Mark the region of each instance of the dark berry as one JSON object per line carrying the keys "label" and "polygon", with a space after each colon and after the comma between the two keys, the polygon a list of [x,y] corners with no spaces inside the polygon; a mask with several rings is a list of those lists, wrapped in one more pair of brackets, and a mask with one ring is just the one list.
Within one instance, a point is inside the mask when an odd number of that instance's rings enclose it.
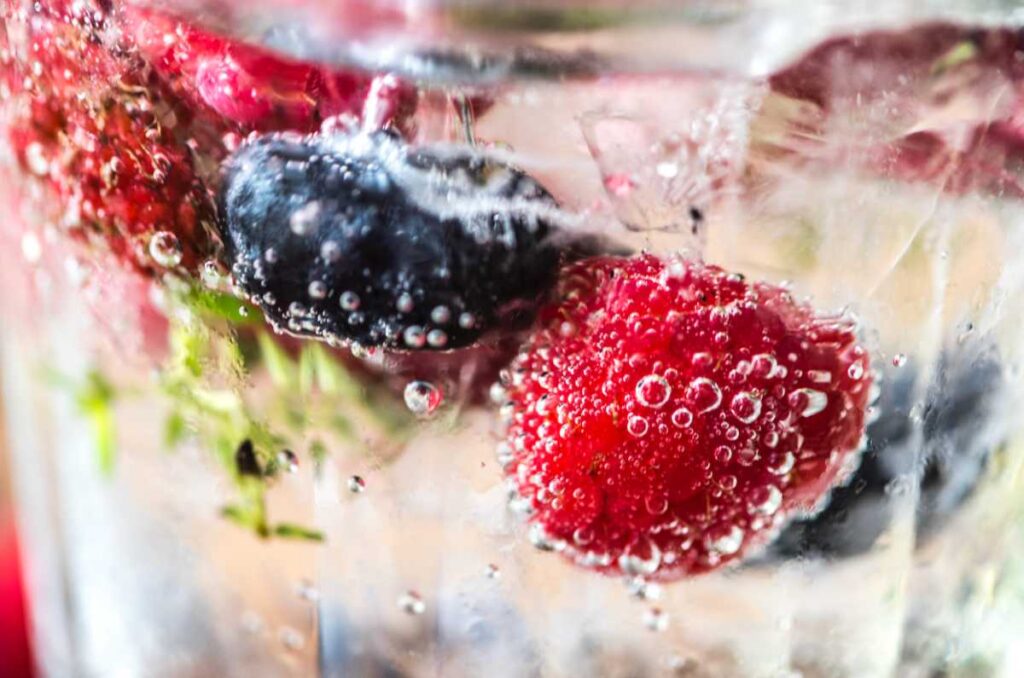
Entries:
{"label": "dark berry", "polygon": [[845,557],[867,552],[890,525],[894,512],[895,488],[920,483],[916,520],[918,539],[928,538],[971,495],[994,449],[1003,441],[1004,433],[998,408],[1004,377],[995,347],[967,345],[945,352],[925,396],[919,439],[911,416],[916,375],[911,364],[891,371],[878,404],[880,415],[867,429],[868,443],[861,465],[846,486],[834,490],[825,509],[812,519],[794,521],[771,547],[768,557]]}
{"label": "dark berry", "polygon": [[237,286],[282,330],[335,343],[347,341],[399,349],[446,349],[468,346],[490,328],[522,321],[554,278],[559,258],[549,221],[558,212],[552,197],[532,179],[514,168],[486,158],[467,147],[410,148],[387,133],[299,136],[286,134],[259,137],[242,147],[229,164],[221,197],[225,244]]}

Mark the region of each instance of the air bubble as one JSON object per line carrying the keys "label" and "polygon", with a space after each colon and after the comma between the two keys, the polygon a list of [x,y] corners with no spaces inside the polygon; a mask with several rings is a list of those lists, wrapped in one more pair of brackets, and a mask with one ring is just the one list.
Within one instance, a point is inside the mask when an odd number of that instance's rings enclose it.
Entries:
{"label": "air bubble", "polygon": [[288,650],[294,652],[301,651],[305,645],[305,640],[299,631],[291,627],[283,626],[278,630],[278,638],[282,645]]}
{"label": "air bubble", "polygon": [[661,589],[656,583],[648,582],[645,578],[638,576],[626,578],[626,585],[630,595],[638,599],[645,600],[656,600],[660,598],[661,594]]}
{"label": "air bubble", "polygon": [[860,380],[864,375],[865,370],[863,364],[859,359],[849,366],[847,373],[850,378],[854,380]]}
{"label": "air bubble", "polygon": [[277,458],[278,464],[289,473],[293,474],[297,472],[299,467],[299,461],[297,456],[292,450],[284,449],[278,453]]}
{"label": "air bubble", "polygon": [[328,263],[336,263],[341,257],[341,246],[336,242],[332,240],[326,240],[321,244],[320,252],[321,258]]}
{"label": "air bubble", "polygon": [[751,360],[751,374],[759,378],[766,379],[775,376],[778,366],[777,362],[774,357],[768,354],[757,354]]}
{"label": "air bubble", "polygon": [[782,502],[782,493],[775,485],[769,485],[756,488],[750,493],[750,511],[767,516],[774,515],[780,507]]}
{"label": "air bubble", "polygon": [[310,580],[305,580],[300,581],[296,589],[296,593],[299,598],[311,602],[317,602],[320,598],[320,593]]}
{"label": "air bubble", "polygon": [[805,388],[800,388],[791,393],[788,398],[789,405],[795,409],[799,413],[801,417],[808,417],[816,415],[825,409],[828,403],[828,398],[825,393],[813,389]]}
{"label": "air bubble", "polygon": [[645,499],[644,504],[648,513],[652,515],[663,515],[668,509],[669,503],[667,497],[661,494],[651,493]]}
{"label": "air bubble", "polygon": [[627,430],[629,434],[637,438],[642,437],[646,434],[649,428],[649,424],[645,418],[636,415],[632,415],[628,418],[627,425]]}
{"label": "air bubble", "polygon": [[589,527],[580,527],[573,531],[573,542],[579,546],[585,546],[591,543],[595,537],[594,531]]}
{"label": "air bubble", "polygon": [[550,537],[544,529],[542,525],[535,523],[530,526],[528,533],[528,539],[532,546],[538,550],[548,552],[557,550],[557,544]]}
{"label": "air bubble", "polygon": [[339,304],[343,311],[354,311],[358,309],[360,305],[360,298],[355,292],[349,291],[343,291],[339,298]]}
{"label": "air bubble", "polygon": [[422,348],[426,342],[426,333],[422,327],[416,325],[412,325],[403,330],[403,340],[405,344],[411,348]]}
{"label": "air bubble", "polygon": [[790,472],[795,464],[795,458],[792,452],[784,452],[784,454],[776,456],[767,467],[769,472],[775,475],[781,476]]}
{"label": "air bubble", "polygon": [[655,543],[643,538],[640,542],[634,544],[619,556],[618,564],[623,573],[633,576],[654,574],[661,565],[662,555],[661,551]]}
{"label": "air bubble", "polygon": [[831,382],[832,378],[832,374],[825,370],[808,370],[807,375],[810,380],[819,384],[827,384]]}
{"label": "air bubble", "polygon": [[460,313],[458,320],[459,327],[463,329],[472,329],[476,324],[476,319],[474,315],[468,312]]}
{"label": "air bubble", "polygon": [[265,630],[265,621],[255,612],[250,610],[243,613],[241,620],[241,626],[247,633],[255,635],[260,634]]}
{"label": "air bubble", "polygon": [[404,393],[404,400],[406,405],[411,412],[419,417],[427,417],[433,414],[441,404],[443,397],[440,389],[431,383],[424,381],[412,381],[405,386]]}
{"label": "air bubble", "polygon": [[686,393],[687,401],[697,409],[697,412],[702,414],[713,411],[720,406],[723,398],[721,390],[715,382],[709,379],[701,377],[692,381],[688,387]]}
{"label": "air bubble", "polygon": [[508,396],[507,389],[499,382],[494,382],[489,389],[489,400],[496,405],[501,405],[507,400]]}
{"label": "air bubble", "polygon": [[207,288],[216,289],[222,284],[224,278],[220,270],[220,268],[216,260],[211,259],[204,262],[200,271],[200,276],[203,283]]}
{"label": "air bubble", "polygon": [[294,234],[301,236],[306,235],[316,230],[319,224],[319,220],[321,208],[320,203],[316,201],[312,201],[303,206],[292,213],[289,219],[289,227]]}
{"label": "air bubble", "polygon": [[310,298],[319,300],[324,299],[327,295],[327,285],[322,281],[312,281],[308,287],[308,294]]}
{"label": "air bubble", "polygon": [[552,403],[552,397],[548,394],[544,394],[539,397],[534,405],[534,409],[537,414],[541,416],[546,416],[551,411]]}
{"label": "air bubble", "polygon": [[753,422],[760,416],[762,407],[761,399],[752,393],[746,392],[740,392],[733,397],[730,406],[731,413],[740,421],[748,424]]}
{"label": "air bubble", "polygon": [[396,302],[396,309],[401,313],[407,314],[414,310],[414,298],[408,293],[402,293],[398,298]]}
{"label": "air bubble", "polygon": [[399,596],[397,603],[400,609],[406,613],[412,615],[422,615],[426,609],[426,604],[418,592],[410,590]]}
{"label": "air bubble", "polygon": [[165,231],[158,231],[151,238],[149,244],[149,253],[153,260],[159,265],[166,268],[172,268],[181,263],[183,257],[183,253],[181,245],[177,237],[172,233]]}
{"label": "air bubble", "polygon": [[433,329],[428,332],[427,337],[427,343],[434,348],[440,348],[445,346],[448,341],[448,336],[443,330],[437,329]]}
{"label": "air bubble", "polygon": [[680,407],[671,414],[671,421],[673,425],[679,428],[688,428],[692,423],[694,418],[692,412],[685,407]]}
{"label": "air bubble", "polygon": [[743,544],[744,534],[742,529],[734,525],[730,525],[717,528],[710,530],[705,542],[705,546],[709,552],[719,555],[732,555],[738,552]]}
{"label": "air bubble", "polygon": [[439,325],[447,324],[451,319],[451,313],[448,307],[442,305],[436,307],[432,310],[430,315],[431,321]]}
{"label": "air bubble", "polygon": [[657,607],[652,607],[644,612],[643,621],[645,627],[654,632],[663,632],[668,628],[669,620],[669,614]]}
{"label": "air bubble", "polygon": [[671,395],[671,387],[666,379],[662,376],[651,374],[640,379],[635,388],[635,393],[638,400],[642,405],[654,409],[662,407],[669,399]]}

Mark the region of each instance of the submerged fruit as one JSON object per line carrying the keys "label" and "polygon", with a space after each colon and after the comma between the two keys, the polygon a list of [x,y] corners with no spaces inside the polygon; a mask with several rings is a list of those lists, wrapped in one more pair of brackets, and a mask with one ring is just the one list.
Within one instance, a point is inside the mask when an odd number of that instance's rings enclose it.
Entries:
{"label": "submerged fruit", "polygon": [[912,415],[917,380],[913,366],[899,366],[903,373],[886,379],[888,386],[877,405],[881,415],[867,427],[867,446],[860,466],[847,484],[833,492],[824,510],[813,518],[791,522],[768,550],[768,557],[849,557],[869,551],[893,521],[901,490],[920,486],[916,502],[916,532],[919,540],[926,539],[947,521],[975,489],[994,451],[1006,438],[1008,421],[1004,411],[1006,378],[996,347],[985,342],[974,342],[949,348],[941,358],[923,401],[919,438]]}
{"label": "submerged fruit", "polygon": [[353,341],[364,345],[414,350],[458,348],[475,342],[484,331],[523,315],[552,282],[560,255],[551,238],[557,210],[553,200],[535,181],[514,168],[486,159],[467,147],[411,148],[387,133],[307,136],[274,135],[258,138],[240,149],[230,164],[221,198],[225,220],[224,238],[235,281],[278,327],[295,334],[313,336],[334,343]]}
{"label": "submerged fruit", "polygon": [[607,572],[670,579],[711,570],[735,560],[767,540],[788,516],[816,510],[828,490],[856,464],[872,379],[866,351],[857,343],[852,323],[842,317],[821,317],[777,286],[749,283],[716,267],[646,255],[628,259],[600,257],[569,266],[562,275],[557,302],[541,310],[540,327],[506,374],[508,433],[498,454],[515,493],[513,504],[529,513],[536,545],[559,550],[575,562]]}

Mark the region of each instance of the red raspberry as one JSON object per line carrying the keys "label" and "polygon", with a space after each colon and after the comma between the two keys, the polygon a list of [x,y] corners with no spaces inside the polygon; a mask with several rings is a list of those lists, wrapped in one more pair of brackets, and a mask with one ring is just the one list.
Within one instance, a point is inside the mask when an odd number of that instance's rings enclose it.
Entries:
{"label": "red raspberry", "polygon": [[374,80],[369,74],[325,68],[314,64],[287,59],[263,48],[238,42],[154,10],[130,7],[125,9],[125,32],[133,38],[139,51],[173,90],[198,109],[209,109],[224,122],[246,130],[292,130],[306,132],[316,131],[324,119],[344,113],[358,119],[369,96],[381,96],[386,100],[374,110],[387,112],[389,117],[376,121],[380,126],[391,122],[401,127],[415,109],[416,89],[392,78],[382,87],[373,88]]}
{"label": "red raspberry", "polygon": [[33,174],[52,189],[62,226],[74,238],[97,242],[143,271],[196,266],[209,251],[214,211],[212,200],[194,165],[192,151],[177,136],[182,126],[180,111],[161,88],[149,82],[143,64],[131,50],[112,42],[112,25],[102,12],[83,3],[67,9],[48,3],[30,11],[18,10],[9,19],[2,76],[10,92],[8,130],[12,148],[27,174]]}
{"label": "red raspberry", "polygon": [[603,257],[568,266],[559,285],[559,300],[541,311],[539,328],[504,376],[509,400],[503,409],[511,422],[498,454],[516,495],[511,505],[529,512],[534,544],[558,550],[577,563],[611,574],[641,575],[666,580],[713,570],[765,543],[791,514],[815,511],[829,489],[846,476],[857,461],[872,380],[866,351],[857,344],[852,323],[841,317],[817,316],[783,289],[764,283],[749,283],[714,266],[644,255],[630,259]]}

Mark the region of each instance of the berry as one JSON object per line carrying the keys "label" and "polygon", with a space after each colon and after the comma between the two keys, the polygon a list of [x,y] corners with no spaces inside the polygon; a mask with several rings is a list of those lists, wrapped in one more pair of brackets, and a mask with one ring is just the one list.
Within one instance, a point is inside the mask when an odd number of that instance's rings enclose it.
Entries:
{"label": "berry", "polygon": [[909,489],[919,483],[916,524],[918,540],[924,540],[936,532],[973,492],[993,452],[1005,440],[1008,418],[1000,410],[1005,379],[996,347],[985,342],[974,342],[946,350],[923,399],[920,439],[910,416],[917,376],[910,364],[885,379],[890,384],[877,405],[881,415],[867,427],[867,444],[861,465],[845,486],[834,490],[824,511],[810,519],[791,522],[769,549],[768,558],[803,557],[850,557],[868,551],[891,523],[900,488]]}
{"label": "berry", "polygon": [[245,130],[291,130],[312,133],[326,118],[346,114],[358,118],[370,96],[384,99],[373,109],[381,114],[376,126],[392,123],[400,125],[412,114],[416,104],[416,89],[387,76],[376,78],[360,72],[333,69],[290,59],[263,48],[238,42],[155,10],[132,6],[125,9],[125,30],[134,40],[140,52],[170,86],[195,108],[206,109],[216,118]]}
{"label": "berry", "polygon": [[12,148],[26,173],[34,176],[51,190],[61,211],[61,227],[75,239],[99,243],[130,265],[147,271],[196,266],[209,249],[208,226],[214,222],[214,205],[194,167],[191,150],[175,136],[173,102],[158,86],[150,87],[143,64],[131,50],[111,42],[112,26],[102,11],[77,3],[70,10],[37,6],[30,18],[17,12],[11,20],[25,29],[8,33],[13,59],[5,64],[3,76],[11,92],[9,134]]}
{"label": "berry", "polygon": [[516,169],[491,161],[464,147],[410,149],[387,133],[319,136],[272,135],[257,138],[240,149],[228,167],[221,198],[225,220],[223,238],[236,283],[279,329],[336,343],[351,340],[363,345],[405,349],[448,349],[470,345],[488,328],[513,325],[554,279],[559,255],[547,220],[556,214],[556,204],[538,184]]}
{"label": "berry", "polygon": [[[787,156],[791,162],[859,165],[872,172],[910,182],[930,182],[951,193],[982,191],[998,195],[1024,196],[1024,183],[1019,170],[1024,153],[1024,99],[1020,85],[1024,78],[1024,63],[1020,58],[1023,43],[1020,32],[1011,28],[982,29],[935,22],[896,31],[875,31],[827,40],[769,79],[772,96],[782,96],[793,101],[777,109],[788,111],[789,136],[772,134],[765,149],[754,143],[755,155]],[[829,138],[841,138],[841,146],[829,148]],[[847,130],[837,136],[833,130]]]}
{"label": "berry", "polygon": [[560,551],[574,562],[611,574],[643,575],[665,580],[713,570],[766,543],[788,516],[815,511],[831,486],[844,478],[857,460],[872,379],[866,351],[857,343],[852,324],[842,317],[819,317],[780,288],[763,283],[751,284],[716,267],[678,259],[664,261],[648,254],[632,258],[599,257],[566,267],[558,288],[558,301],[541,310],[538,329],[506,373],[508,432],[498,454],[514,491],[513,506],[529,513],[534,543]]}

